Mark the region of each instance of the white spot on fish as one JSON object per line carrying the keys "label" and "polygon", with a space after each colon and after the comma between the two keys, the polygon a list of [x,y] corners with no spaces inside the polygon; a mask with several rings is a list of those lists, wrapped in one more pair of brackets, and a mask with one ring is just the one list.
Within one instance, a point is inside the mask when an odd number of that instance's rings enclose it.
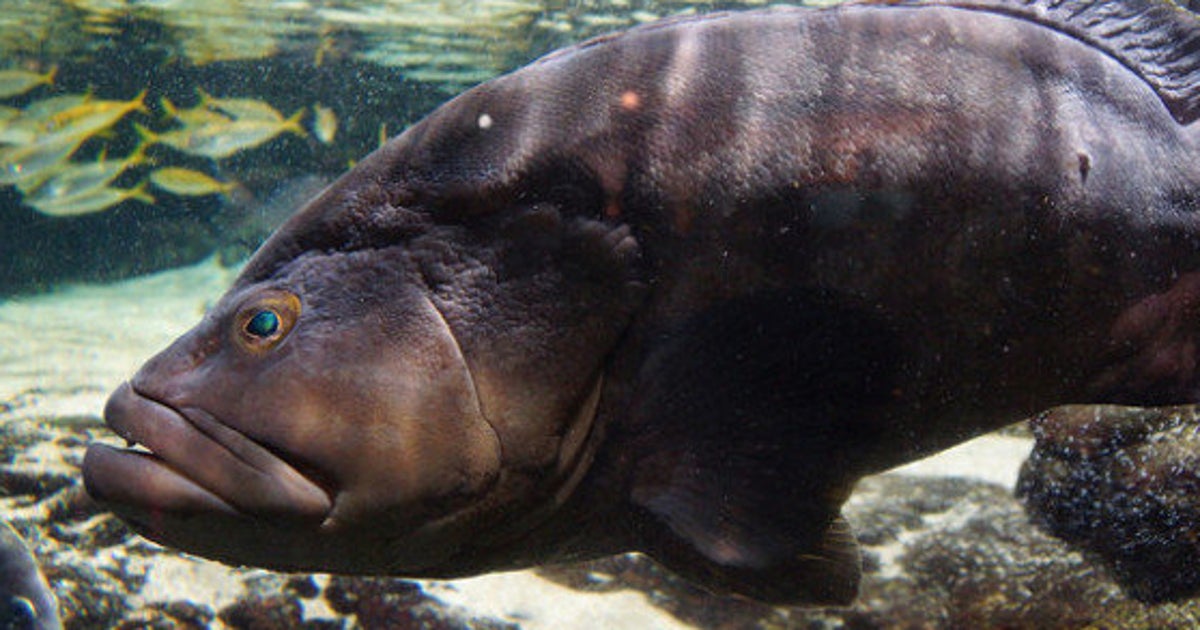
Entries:
{"label": "white spot on fish", "polygon": [[485,112],[479,115],[477,122],[479,128],[485,130],[490,128],[493,124],[493,120],[490,115]]}

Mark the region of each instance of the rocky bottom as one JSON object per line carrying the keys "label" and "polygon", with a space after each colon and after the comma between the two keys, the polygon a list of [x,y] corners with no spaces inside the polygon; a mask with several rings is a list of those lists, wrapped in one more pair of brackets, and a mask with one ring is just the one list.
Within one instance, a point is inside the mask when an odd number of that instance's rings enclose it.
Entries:
{"label": "rocky bottom", "polygon": [[[453,582],[281,574],[227,567],[174,552],[137,537],[110,515],[100,512],[82,491],[77,470],[87,442],[108,433],[96,417],[14,418],[0,426],[0,490],[6,498],[8,519],[28,539],[57,593],[66,628],[486,628],[549,627],[567,620],[574,627],[673,627],[732,628],[1057,627],[1101,626],[1135,628],[1193,627],[1200,622],[1200,606],[1195,601],[1148,606],[1124,595],[1104,570],[1032,526],[1010,490],[997,484],[964,478],[931,478],[890,474],[864,480],[845,510],[865,550],[865,577],[858,603],[847,609],[785,609],[707,595],[634,553],[589,563]],[[525,597],[507,601],[480,594],[505,589],[522,591]]]}

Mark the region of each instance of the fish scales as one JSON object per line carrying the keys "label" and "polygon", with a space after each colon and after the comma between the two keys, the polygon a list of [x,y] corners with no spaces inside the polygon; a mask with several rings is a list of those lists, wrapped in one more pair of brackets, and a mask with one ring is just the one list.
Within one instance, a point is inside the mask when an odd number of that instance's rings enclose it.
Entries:
{"label": "fish scales", "polygon": [[[469,139],[487,144],[462,151],[439,138],[427,141],[429,157],[414,146],[413,175],[441,182],[440,186],[501,188],[550,155],[580,155],[592,162],[612,161],[610,150],[643,156],[661,184],[691,190],[696,181],[731,190],[747,179],[732,166],[751,162],[779,166],[771,182],[749,180],[757,189],[770,188],[796,180],[797,168],[824,175],[825,181],[846,175],[846,148],[868,150],[858,142],[905,141],[908,160],[886,161],[888,147],[879,147],[877,163],[861,164],[880,186],[900,186],[941,165],[975,171],[992,164],[1012,170],[1011,175],[1046,179],[1060,176],[1024,159],[1041,130],[1030,124],[1034,106],[1049,105],[1049,115],[1072,116],[1070,101],[1081,93],[1056,94],[1056,81],[1036,80],[1029,66],[999,67],[987,62],[1014,37],[1023,44],[1016,52],[1059,63],[1051,70],[1062,81],[1082,66],[1092,81],[1124,91],[1110,94],[1115,102],[1088,105],[1116,109],[1142,99],[1147,86],[1131,79],[1119,66],[1062,35],[1000,16],[984,15],[964,23],[953,9],[895,9],[901,16],[887,15],[872,6],[835,13],[838,22],[854,20],[862,25],[815,28],[805,16],[782,11],[740,19],[694,19],[681,28],[614,39],[593,54],[558,55],[439,110],[430,121],[466,118],[462,108],[478,109],[493,121],[490,129]],[[1023,109],[1021,117],[997,116],[987,95],[1004,79],[1015,92],[1004,102]],[[805,50],[846,50],[850,54],[826,57],[800,54],[775,62],[782,40],[796,41]],[[1146,103],[1137,104],[1115,121],[1125,127],[1145,127]],[[625,91],[636,92],[640,107],[618,125],[613,122]],[[883,50],[871,41],[886,24],[901,48]],[[1161,139],[1178,146],[1181,134],[1162,122]],[[963,134],[972,148],[971,163],[958,166]],[[428,123],[422,126],[458,134],[463,125]],[[950,72],[935,56],[948,55],[963,72]],[[927,14],[934,11],[946,13],[945,25]],[[696,125],[707,118],[733,124]],[[1066,152],[1066,147],[1043,147],[1043,152]],[[823,150],[826,155],[805,159],[806,154]],[[484,170],[455,160],[487,165]],[[705,40],[688,46],[690,37]]]}
{"label": "fish scales", "polygon": [[1104,402],[1149,405],[1200,401],[1195,306],[1200,296],[1200,128],[1196,123],[1200,25],[1168,5],[1145,1],[1048,3],[964,1],[856,4],[827,9],[781,8],[667,20],[567,48],[458,96],[365,159],[279,227],[199,326],[150,361],[109,399],[106,422],[144,452],[92,446],[83,466],[89,491],[152,539],[226,561],[284,569],[447,577],[639,550],[705,588],[780,603],[843,604],[854,598],[861,569],[856,543],[838,509],[859,479],[1059,404]]}

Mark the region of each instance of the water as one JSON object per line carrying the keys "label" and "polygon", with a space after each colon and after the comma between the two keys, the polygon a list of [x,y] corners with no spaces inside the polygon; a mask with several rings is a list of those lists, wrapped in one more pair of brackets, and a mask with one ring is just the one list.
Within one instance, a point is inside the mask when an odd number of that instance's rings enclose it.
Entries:
{"label": "water", "polygon": [[[1033,439],[1020,429],[982,438],[939,456],[863,482],[845,509],[865,549],[865,582],[858,601],[849,609],[792,609],[709,595],[638,555],[446,582],[294,575],[221,565],[159,547],[138,537],[85,497],[78,476],[85,446],[93,440],[119,443],[99,418],[106,396],[147,358],[192,326],[226,289],[247,257],[282,220],[356,161],[461,90],[588,37],[672,15],[763,6],[768,2],[485,0],[470,1],[0,0],[0,70],[53,73],[53,81],[0,100],[15,117],[60,96],[90,95],[90,102],[143,100],[145,106],[86,136],[44,176],[47,183],[101,161],[135,155],[147,134],[197,133],[206,123],[228,136],[251,133],[237,123],[276,124],[266,105],[284,121],[298,113],[299,130],[274,130],[265,140],[216,158],[164,143],[144,147],[147,161],[133,160],[107,186],[149,194],[154,201],[127,200],[74,216],[34,208],[46,185],[0,186],[0,495],[8,518],[33,546],[58,597],[66,627],[311,627],[650,628],[951,627],[1104,624],[1155,627],[1184,625],[1200,615],[1194,603],[1146,605],[1130,599],[1101,569],[1029,523],[1010,491]],[[152,172],[170,167],[211,178],[221,193],[192,194],[149,182]],[[31,145],[83,116],[80,109],[57,119],[46,117]],[[206,105],[202,94],[251,102]],[[33,161],[9,160],[8,170],[32,168]],[[49,207],[84,208],[80,200]]]}
{"label": "water", "polygon": [[[304,126],[312,128],[314,104],[330,109],[338,121],[336,141],[328,145],[289,133],[266,145],[214,162],[155,148],[150,151],[157,165],[190,166],[224,180],[242,183],[247,195],[228,203],[214,197],[185,198],[159,194],[153,207],[125,204],[69,222],[51,220],[21,205],[21,194],[8,187],[0,189],[0,203],[13,209],[0,215],[0,248],[11,254],[0,261],[0,294],[47,288],[60,281],[111,279],[196,261],[231,245],[244,256],[243,241],[262,239],[263,231],[244,226],[243,216],[280,186],[297,177],[334,175],[463,88],[516,67],[560,45],[660,15],[694,11],[709,6],[684,4],[591,6],[564,3],[551,9],[536,3],[502,0],[472,3],[426,2],[336,3],[278,2],[53,2],[7,3],[0,24],[0,55],[10,68],[42,72],[57,68],[54,82],[3,102],[18,109],[53,96],[90,93],[97,98],[126,100],[145,90],[146,113],[124,119],[105,136],[91,139],[74,153],[78,164],[94,160],[103,152],[122,156],[139,142],[133,122],[166,130],[163,98],[183,108],[196,104],[198,88],[217,95],[260,99],[288,115],[304,109]],[[115,185],[132,187],[145,178],[150,165],[125,173]],[[119,260],[105,254],[114,248],[137,253]]]}

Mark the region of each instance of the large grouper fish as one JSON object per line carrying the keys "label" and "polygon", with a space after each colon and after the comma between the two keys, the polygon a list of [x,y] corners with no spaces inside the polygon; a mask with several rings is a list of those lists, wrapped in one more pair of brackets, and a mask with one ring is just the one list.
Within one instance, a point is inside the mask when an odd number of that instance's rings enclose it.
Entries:
{"label": "large grouper fish", "polygon": [[149,539],[221,561],[278,569],[441,578],[638,551],[708,589],[779,603],[840,604],[854,599],[861,570],[857,545],[839,510],[857,480],[1062,403],[1166,404],[1200,401],[1200,29],[1195,16],[1172,4],[1145,0],[937,0],[766,10],[674,19],[587,41],[467,91],[380,148],[292,216],[252,257],[231,289],[195,328],[151,360],[113,395],[104,413],[113,432],[141,448],[89,447],[82,471],[90,493]]}

